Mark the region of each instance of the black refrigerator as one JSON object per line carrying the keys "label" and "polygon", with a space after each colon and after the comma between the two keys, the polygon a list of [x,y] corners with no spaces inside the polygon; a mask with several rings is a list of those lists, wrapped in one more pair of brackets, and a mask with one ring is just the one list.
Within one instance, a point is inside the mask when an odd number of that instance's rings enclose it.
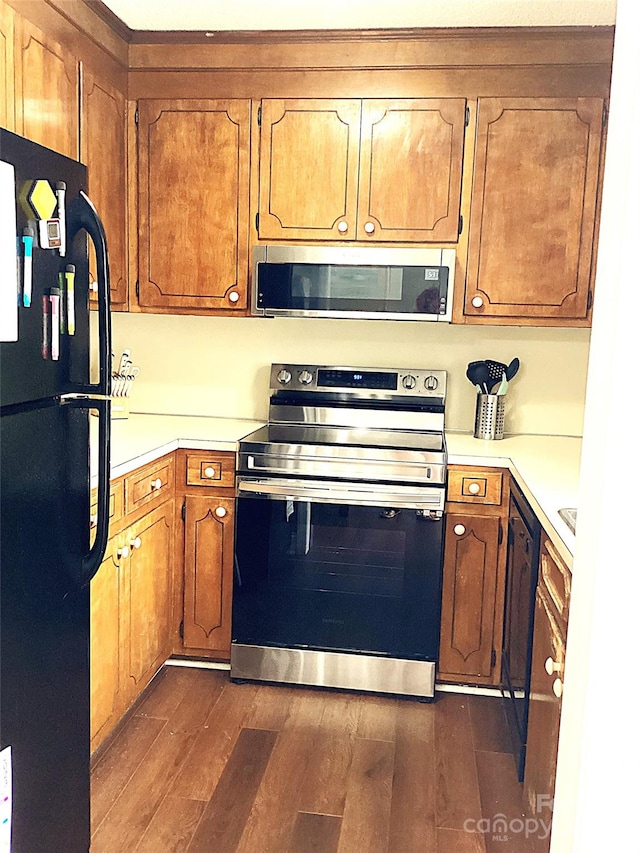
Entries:
{"label": "black refrigerator", "polygon": [[[0,849],[20,853],[86,853],[90,847],[89,726],[90,704],[89,657],[89,581],[101,564],[108,533],[108,501],[111,352],[108,261],[104,229],[86,193],[86,166],[0,128],[0,793]],[[90,324],[88,241],[94,243],[98,284],[98,318]],[[98,515],[93,540],[90,536],[90,437],[96,430],[91,449],[97,473]],[[96,354],[95,383],[90,378],[90,325]]]}

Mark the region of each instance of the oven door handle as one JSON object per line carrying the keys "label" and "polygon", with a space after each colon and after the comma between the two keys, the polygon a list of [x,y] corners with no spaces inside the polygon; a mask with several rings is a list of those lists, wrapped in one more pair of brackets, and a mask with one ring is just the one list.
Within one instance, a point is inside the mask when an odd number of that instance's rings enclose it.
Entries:
{"label": "oven door handle", "polygon": [[279,479],[258,479],[237,478],[237,497],[264,498],[271,500],[308,501],[324,503],[432,510],[439,511],[444,510],[444,489],[429,487],[417,490],[409,487],[396,489],[369,483],[359,484],[317,481],[306,481]]}

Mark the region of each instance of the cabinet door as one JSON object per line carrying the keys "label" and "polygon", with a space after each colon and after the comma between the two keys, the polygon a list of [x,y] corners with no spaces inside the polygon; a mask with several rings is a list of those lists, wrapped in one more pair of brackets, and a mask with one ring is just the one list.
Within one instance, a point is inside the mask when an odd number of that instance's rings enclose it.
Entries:
{"label": "cabinet door", "polygon": [[[535,607],[530,697],[524,784],[525,799],[530,814],[548,824],[550,820],[554,794],[561,709],[561,699],[554,691],[554,683],[560,681],[563,671],[548,673],[546,663],[549,658],[560,665],[564,665],[564,638],[548,604],[538,588]],[[549,849],[549,837],[543,840],[532,837],[535,853],[546,853]]]}
{"label": "cabinet door", "polygon": [[[124,95],[84,65],[81,119],[82,160],[88,167],[88,192],[102,219],[108,243],[109,257],[111,302],[112,308],[127,307],[127,233],[126,210],[127,185],[126,136],[126,108]],[[94,249],[90,242],[90,272],[92,279],[96,280],[96,266]],[[96,296],[91,292],[93,302]]]}
{"label": "cabinet door", "polygon": [[171,624],[173,585],[173,501],[171,500],[154,510],[126,531],[126,542],[130,549],[128,569],[128,605],[127,609],[129,645],[129,701],[136,696],[171,653]]}
{"label": "cabinet door", "polygon": [[466,103],[465,99],[420,99],[416,100],[364,100],[362,110],[357,236],[359,240],[398,241],[407,242],[454,241],[458,239]]}
{"label": "cabinet door", "polygon": [[21,135],[76,160],[79,154],[79,137],[78,62],[69,51],[48,37],[24,18],[16,17],[17,42],[16,51],[16,128]]}
{"label": "cabinet door", "polygon": [[120,683],[124,653],[120,631],[121,623],[121,570],[124,556],[119,538],[109,541],[100,569],[91,581],[90,590],[91,603],[90,632],[91,725],[91,749],[95,750],[115,723],[121,710],[120,703]]}
{"label": "cabinet door", "polygon": [[465,314],[476,317],[584,320],[588,317],[604,101],[598,98],[566,99],[480,99],[472,196]]}
{"label": "cabinet door", "polygon": [[187,496],[185,518],[185,582],[184,605],[184,643],[186,647],[204,649],[228,653],[230,649],[231,631],[231,609],[233,574],[234,500],[230,498]]}
{"label": "cabinet door", "polygon": [[486,681],[492,678],[496,664],[496,645],[494,641],[494,627],[498,570],[498,549],[500,538],[500,519],[496,517],[471,516],[447,513],[446,520],[439,669],[441,676],[459,680],[480,678]]}
{"label": "cabinet door", "polygon": [[248,238],[250,101],[228,100],[144,100],[139,102],[138,147],[139,188],[139,303],[142,308],[184,309],[191,312],[216,309],[245,309],[249,258]]}
{"label": "cabinet door", "polygon": [[286,100],[263,100],[261,108],[259,224],[258,231],[260,239],[356,240],[357,187],[360,127],[360,100]]}
{"label": "cabinet door", "polygon": [[15,126],[15,81],[14,58],[14,11],[3,2],[0,2],[0,126],[13,131]]}

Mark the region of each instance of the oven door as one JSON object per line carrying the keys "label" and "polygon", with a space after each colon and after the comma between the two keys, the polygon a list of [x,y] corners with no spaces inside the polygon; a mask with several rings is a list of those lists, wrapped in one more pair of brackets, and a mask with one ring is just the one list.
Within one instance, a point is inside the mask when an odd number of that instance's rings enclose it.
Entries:
{"label": "oven door", "polygon": [[[236,523],[236,556],[233,607],[233,642],[248,645],[363,653],[411,660],[436,661],[439,641],[443,536],[443,490],[370,486],[366,495],[361,484],[353,491],[350,485],[273,480],[239,482]],[[410,506],[409,490],[423,506]]]}

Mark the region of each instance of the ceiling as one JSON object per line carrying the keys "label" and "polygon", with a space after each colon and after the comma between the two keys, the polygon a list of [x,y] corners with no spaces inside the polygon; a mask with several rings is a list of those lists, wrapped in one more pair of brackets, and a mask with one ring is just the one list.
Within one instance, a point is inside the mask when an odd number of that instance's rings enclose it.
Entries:
{"label": "ceiling", "polygon": [[149,0],[102,0],[131,30],[223,31],[234,30],[344,29],[436,27],[611,25],[615,24],[616,0],[325,0],[315,3],[304,3],[298,0]]}

